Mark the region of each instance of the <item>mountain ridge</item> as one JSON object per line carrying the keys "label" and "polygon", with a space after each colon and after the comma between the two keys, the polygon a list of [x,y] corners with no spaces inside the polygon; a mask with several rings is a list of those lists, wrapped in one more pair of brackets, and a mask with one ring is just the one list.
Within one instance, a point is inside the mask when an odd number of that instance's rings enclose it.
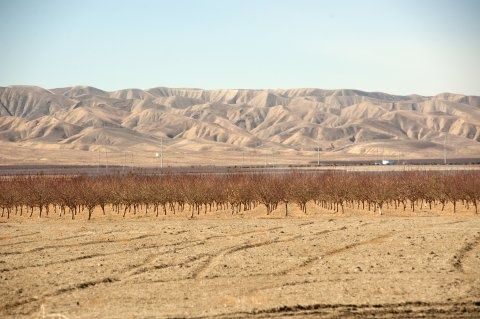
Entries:
{"label": "mountain ridge", "polygon": [[196,88],[179,88],[157,87],[144,90],[135,88],[112,91],[106,91],[90,86],[78,86],[46,89],[36,86],[15,85],[0,88],[0,141],[25,145],[71,148],[85,150],[109,149],[113,150],[129,148],[137,150],[156,150],[161,143],[172,149],[212,149],[233,150],[259,148],[278,150],[315,151],[320,148],[325,152],[335,152],[346,155],[369,155],[376,144],[382,144],[382,152],[393,152],[398,145],[398,153],[416,152],[420,155],[431,156],[441,154],[445,138],[449,141],[449,147],[460,155],[480,153],[480,97],[446,92],[431,96],[411,95],[396,95],[380,92],[369,92],[351,89],[327,90],[311,88],[277,89],[229,89],[207,90]]}

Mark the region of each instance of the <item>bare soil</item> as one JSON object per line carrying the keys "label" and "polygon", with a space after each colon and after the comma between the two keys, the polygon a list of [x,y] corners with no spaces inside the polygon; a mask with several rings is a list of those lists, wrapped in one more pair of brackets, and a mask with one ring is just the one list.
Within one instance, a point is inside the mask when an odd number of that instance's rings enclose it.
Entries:
{"label": "bare soil", "polygon": [[421,210],[415,213],[386,211],[384,215],[348,211],[343,214],[316,210],[310,206],[307,217],[292,207],[291,217],[284,217],[281,209],[268,217],[261,210],[234,215],[225,212],[202,214],[192,220],[181,214],[158,217],[128,214],[125,219],[110,212],[105,216],[95,211],[94,219],[88,222],[83,215],[74,220],[51,214],[46,218],[13,216],[10,220],[0,218],[0,318],[67,318],[162,318],[167,317],[202,318],[286,317],[367,318],[480,318],[480,217],[469,211],[433,213]]}

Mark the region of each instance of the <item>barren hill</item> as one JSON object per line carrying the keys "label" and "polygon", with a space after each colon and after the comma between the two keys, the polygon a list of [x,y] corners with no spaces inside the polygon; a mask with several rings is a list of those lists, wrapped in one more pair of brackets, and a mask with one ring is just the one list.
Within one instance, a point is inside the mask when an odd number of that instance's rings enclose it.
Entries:
{"label": "barren hill", "polygon": [[354,90],[293,89],[263,90],[208,90],[158,87],[147,90],[131,89],[108,92],[93,87],[77,86],[50,90],[32,86],[0,87],[0,145],[19,146],[40,149],[60,149],[130,151],[157,151],[161,142],[169,150],[210,151],[244,151],[259,149],[292,152],[314,152],[319,146],[323,153],[359,157],[382,153],[386,155],[440,157],[445,143],[448,151],[457,156],[480,156],[480,97],[445,93],[434,96],[402,96]]}

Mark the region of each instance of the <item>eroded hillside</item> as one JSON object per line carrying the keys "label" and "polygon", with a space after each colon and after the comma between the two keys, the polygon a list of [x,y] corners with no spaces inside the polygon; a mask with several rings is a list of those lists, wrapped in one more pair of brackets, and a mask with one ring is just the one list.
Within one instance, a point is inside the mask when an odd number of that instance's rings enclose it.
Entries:
{"label": "eroded hillside", "polygon": [[312,151],[319,147],[325,152],[361,155],[384,153],[421,154],[432,157],[442,155],[446,135],[448,151],[457,155],[478,155],[480,147],[480,97],[451,94],[447,93],[429,97],[415,95],[401,96],[352,90],[293,89],[287,90],[216,90],[157,88],[147,90],[131,89],[109,92],[91,87],[79,86],[47,90],[42,88],[30,86],[0,87],[0,141],[17,143],[24,146],[70,148],[85,150],[98,150],[104,148],[112,150],[157,150],[162,139],[165,147],[182,150],[239,150],[260,147],[264,149]]}

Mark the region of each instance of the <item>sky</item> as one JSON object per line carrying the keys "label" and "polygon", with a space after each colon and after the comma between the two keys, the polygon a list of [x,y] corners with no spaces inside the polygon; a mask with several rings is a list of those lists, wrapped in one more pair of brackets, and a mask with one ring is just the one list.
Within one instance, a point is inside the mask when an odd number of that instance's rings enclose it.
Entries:
{"label": "sky", "polygon": [[0,0],[0,86],[17,85],[36,85],[46,88],[87,85],[111,91],[128,88],[146,89],[160,86],[214,89],[223,88],[312,88],[335,89],[345,88],[401,94],[432,95],[443,92],[480,95],[480,0],[332,0],[328,1],[290,0],[177,0],[173,1],[71,0]]}

